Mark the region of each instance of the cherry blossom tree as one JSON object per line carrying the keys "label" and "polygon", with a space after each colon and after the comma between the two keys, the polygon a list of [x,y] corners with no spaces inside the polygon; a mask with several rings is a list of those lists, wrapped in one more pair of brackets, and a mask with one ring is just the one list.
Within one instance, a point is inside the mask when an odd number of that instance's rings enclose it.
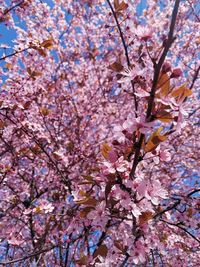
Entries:
{"label": "cherry blossom tree", "polygon": [[4,42],[5,35],[1,36],[0,78],[1,86],[0,97],[0,194],[1,198],[0,215],[0,254],[1,266],[92,266],[199,266],[200,256],[200,212],[200,185],[199,181],[200,165],[199,143],[200,105],[199,85],[200,67],[199,62],[200,28],[199,5],[198,0],[152,0],[146,1],[140,16],[141,3],[137,0],[85,0],[79,1],[67,0],[12,0],[8,1],[0,0],[0,21],[3,28],[14,32],[16,36],[12,41],[12,45]]}

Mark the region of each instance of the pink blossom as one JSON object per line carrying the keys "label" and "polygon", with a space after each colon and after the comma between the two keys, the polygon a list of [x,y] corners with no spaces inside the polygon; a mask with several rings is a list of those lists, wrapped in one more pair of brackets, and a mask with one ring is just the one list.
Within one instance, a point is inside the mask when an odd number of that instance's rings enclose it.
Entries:
{"label": "pink blossom", "polygon": [[151,158],[152,158],[155,164],[159,164],[160,161],[169,162],[171,159],[171,155],[169,151],[167,150],[163,150],[162,146],[158,146],[156,149],[155,153],[157,154],[147,153],[145,156],[146,159]]}
{"label": "pink blossom", "polygon": [[124,208],[129,209],[131,202],[131,200],[129,194],[125,192],[122,192],[124,193],[120,195],[120,205]]}
{"label": "pink blossom", "polygon": [[50,213],[54,210],[54,206],[49,202],[45,201],[42,201],[37,207],[33,209],[33,212],[39,213],[42,212],[46,213]]}
{"label": "pink blossom", "polygon": [[108,154],[108,160],[112,163],[116,162],[118,158],[118,156],[115,150],[111,150],[113,151],[109,151]]}
{"label": "pink blossom", "polygon": [[19,246],[24,243],[23,239],[19,238],[19,235],[17,239],[16,237],[12,235],[8,240],[8,243],[15,246]]}
{"label": "pink blossom", "polygon": [[180,105],[179,108],[178,117],[176,127],[177,132],[180,132],[182,128],[184,128],[186,126],[186,122],[184,120],[184,116],[187,116],[188,114],[188,112],[184,109],[183,105]]}
{"label": "pink blossom", "polygon": [[144,134],[148,132],[149,130],[153,128],[154,124],[154,122],[146,122],[145,116],[143,115],[139,116],[141,117],[135,118],[130,118],[123,123],[123,128],[132,133],[138,130],[139,131]]}
{"label": "pink blossom", "polygon": [[144,179],[139,182],[138,181],[137,192],[138,193],[140,198],[143,197],[147,198],[146,199],[151,201],[154,205],[158,205],[160,197],[161,198],[166,198],[167,194],[166,190],[163,189],[160,182],[157,180],[158,181],[149,182]]}
{"label": "pink blossom", "polygon": [[145,197],[149,200],[155,205],[158,205],[159,201],[160,197],[161,198],[165,199],[167,195],[166,189],[165,191],[161,186],[161,183],[157,180],[158,181],[153,181],[153,183],[151,185],[149,184],[145,193]]}
{"label": "pink blossom", "polygon": [[96,206],[94,210],[93,210],[87,214],[87,218],[90,220],[92,220],[92,224],[94,225],[98,225],[102,227],[104,227],[108,219],[108,216],[106,214],[106,203],[104,202],[102,202]]}
{"label": "pink blossom", "polygon": [[153,33],[152,29],[148,28],[148,26],[140,26],[140,25],[136,28],[135,33],[141,40],[142,40],[146,41],[152,38],[153,34]]}
{"label": "pink blossom", "polygon": [[134,93],[135,95],[141,98],[148,97],[149,97],[150,93],[145,90],[141,88],[138,90],[136,90],[138,91]]}
{"label": "pink blossom", "polygon": [[146,261],[146,256],[145,258],[146,251],[144,250],[146,250],[144,246],[141,241],[136,241],[135,244],[135,246],[132,252],[131,251],[131,256],[134,263],[134,264],[138,264],[143,263]]}
{"label": "pink blossom", "polygon": [[159,156],[161,160],[162,161],[169,162],[171,159],[171,154],[166,150],[161,151],[159,152]]}
{"label": "pink blossom", "polygon": [[144,178],[143,181],[142,179],[139,183],[138,181],[137,191],[138,193],[142,198],[144,196],[147,189],[148,184],[147,181],[146,182]]}
{"label": "pink blossom", "polygon": [[128,167],[129,169],[129,163],[126,161],[125,161],[123,156],[122,155],[119,159],[118,157],[118,160],[112,163],[105,161],[103,162],[104,166],[108,167],[107,168],[107,171],[110,173],[115,173],[116,171],[120,172],[124,172],[127,171]]}
{"label": "pink blossom", "polygon": [[125,142],[125,138],[126,139],[124,134],[123,133],[124,128],[120,125],[115,125],[113,129],[114,134],[113,138],[114,136],[114,140],[115,138],[119,143],[121,142]]}
{"label": "pink blossom", "polygon": [[137,218],[141,215],[141,211],[137,205],[133,203],[132,204],[132,214],[133,214],[135,218]]}
{"label": "pink blossom", "polygon": [[123,83],[127,82],[130,83],[136,76],[144,74],[143,73],[143,72],[137,65],[132,68],[130,67],[128,68],[124,68],[124,70],[119,73],[123,76],[119,81],[118,79],[118,83]]}

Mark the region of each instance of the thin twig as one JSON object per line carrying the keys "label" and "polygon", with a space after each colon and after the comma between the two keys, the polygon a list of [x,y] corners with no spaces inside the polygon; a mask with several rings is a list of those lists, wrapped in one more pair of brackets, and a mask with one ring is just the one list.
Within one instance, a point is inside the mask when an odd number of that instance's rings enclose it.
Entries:
{"label": "thin twig", "polygon": [[[127,46],[125,40],[120,24],[118,20],[116,12],[115,12],[111,3],[110,0],[107,0],[109,6],[111,10],[117,26],[120,36],[124,49],[125,54],[128,67],[131,67],[131,63],[129,57]],[[132,79],[131,84],[133,92],[134,101],[135,109],[135,115],[137,118],[137,112],[136,112],[138,109],[138,105],[136,97],[134,93],[135,92],[134,83]]]}
{"label": "thin twig", "polygon": [[194,239],[200,244],[200,240],[197,238],[191,233],[186,229],[179,224],[175,224],[164,220],[162,219],[159,220],[172,226],[173,226],[177,227],[182,230],[189,235]]}
{"label": "thin twig", "polygon": [[5,60],[7,58],[14,56],[18,54],[26,51],[32,48],[33,47],[28,47],[21,50],[18,50],[10,54],[4,56],[0,58],[0,61]]}
{"label": "thin twig", "polygon": [[52,246],[54,247],[44,249],[36,252],[31,253],[23,257],[19,258],[9,261],[4,262],[0,262],[0,265],[5,265],[14,263],[26,260],[32,257],[34,257],[46,252],[47,252],[55,248],[57,246]]}
{"label": "thin twig", "polygon": [[190,86],[190,91],[193,87],[195,82],[198,78],[198,77],[200,70],[200,65],[197,70],[195,72],[192,82]]}
{"label": "thin twig", "polygon": [[[5,9],[4,13],[3,11],[3,16],[7,15],[8,13],[17,7],[21,7],[19,6],[22,5],[24,2],[24,0],[22,0],[22,1],[18,3],[13,6],[9,7],[11,8]],[[1,17],[0,20],[2,19]]]}

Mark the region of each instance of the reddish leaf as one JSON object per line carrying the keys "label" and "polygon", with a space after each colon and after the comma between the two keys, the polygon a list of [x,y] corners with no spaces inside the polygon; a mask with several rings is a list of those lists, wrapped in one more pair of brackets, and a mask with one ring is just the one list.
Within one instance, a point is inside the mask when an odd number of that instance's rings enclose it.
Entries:
{"label": "reddish leaf", "polygon": [[43,47],[49,49],[53,48],[54,41],[52,40],[54,39],[49,39],[44,41],[41,43],[42,48]]}
{"label": "reddish leaf", "polygon": [[173,119],[172,114],[165,110],[161,110],[156,114],[156,118],[161,121],[164,122],[171,122]]}
{"label": "reddish leaf", "polygon": [[160,88],[160,93],[162,96],[166,96],[169,93],[170,89],[170,79],[167,73],[165,73],[161,75],[158,82],[157,87],[158,88]]}
{"label": "reddish leaf", "polygon": [[165,135],[161,135],[161,132],[163,128],[161,127],[157,129],[149,138],[145,147],[145,151],[148,152],[150,152],[154,150],[159,144],[167,139],[167,136]]}
{"label": "reddish leaf", "polygon": [[151,218],[152,220],[153,214],[153,213],[149,211],[144,211],[146,212],[142,212],[142,213],[139,217],[139,224],[141,225],[147,223]]}
{"label": "reddish leaf", "polygon": [[100,255],[101,256],[105,258],[107,256],[108,250],[106,245],[102,244],[103,245],[100,245],[94,253],[93,256],[95,258]]}
{"label": "reddish leaf", "polygon": [[115,62],[109,66],[109,68],[117,72],[119,72],[123,70],[123,67],[121,63],[116,61],[117,62]]}
{"label": "reddish leaf", "polygon": [[108,159],[109,157],[109,152],[112,151],[112,147],[111,147],[106,143],[104,143],[101,148],[101,153],[105,159]]}
{"label": "reddish leaf", "polygon": [[183,85],[179,87],[174,89],[171,94],[173,98],[174,97],[176,98],[180,98],[184,97],[184,98],[192,95],[192,91],[189,89],[184,85]]}

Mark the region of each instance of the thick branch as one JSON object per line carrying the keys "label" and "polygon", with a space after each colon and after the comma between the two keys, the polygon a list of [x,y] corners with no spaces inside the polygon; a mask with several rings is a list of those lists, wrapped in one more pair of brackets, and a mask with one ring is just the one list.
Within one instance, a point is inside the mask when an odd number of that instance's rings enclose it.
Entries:
{"label": "thick branch", "polygon": [[193,87],[195,82],[198,78],[198,77],[200,70],[200,65],[197,70],[195,72],[192,82],[190,86],[190,90],[192,90]]}
{"label": "thick branch", "polygon": [[[147,111],[146,116],[146,120],[148,121],[151,119],[151,115],[153,107],[155,95],[156,90],[159,77],[161,68],[163,64],[167,54],[172,44],[175,39],[173,35],[174,33],[175,24],[177,16],[180,0],[176,0],[175,3],[172,14],[172,16],[168,38],[163,51],[158,62],[158,63],[155,64],[154,69],[154,74],[152,86],[148,103]],[[130,176],[133,180],[134,178],[135,172],[137,165],[139,161],[138,161],[140,154],[140,152],[145,135],[141,133],[140,138],[138,144],[136,148],[135,155]]]}

